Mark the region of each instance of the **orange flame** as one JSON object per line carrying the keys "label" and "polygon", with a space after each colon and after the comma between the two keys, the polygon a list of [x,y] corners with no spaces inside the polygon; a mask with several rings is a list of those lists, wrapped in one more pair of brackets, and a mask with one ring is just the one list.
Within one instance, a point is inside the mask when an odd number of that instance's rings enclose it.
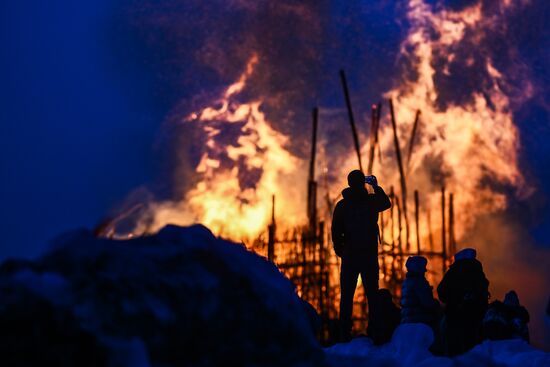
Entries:
{"label": "orange flame", "polygon": [[[261,100],[240,104],[234,99],[244,88],[258,61],[257,55],[253,55],[247,65],[246,70],[235,83],[226,88],[221,99],[212,104],[221,107],[208,107],[185,118],[183,122],[200,124],[207,137],[206,149],[195,171],[203,178],[196,186],[186,193],[185,198],[179,203],[168,202],[154,204],[151,209],[154,214],[154,222],[147,230],[154,233],[168,223],[186,225],[196,221],[203,223],[217,233],[238,240],[255,237],[265,230],[270,220],[272,194],[277,196],[277,211],[285,215],[278,221],[289,227],[303,220],[303,214],[299,205],[304,195],[300,187],[294,183],[304,181],[299,169],[304,163],[283,148],[288,144],[288,138],[272,128],[261,109]],[[239,177],[239,167],[235,166],[230,169],[223,168],[219,159],[212,157],[209,152],[222,148],[233,162],[243,161],[246,169],[260,171],[260,176],[254,187],[242,187]],[[229,124],[244,122],[236,146],[219,147],[215,138],[221,131],[209,123],[213,121],[223,121]]]}
{"label": "orange flame", "polygon": [[[518,167],[519,142],[517,129],[514,125],[508,99],[498,85],[502,76],[490,58],[486,57],[484,68],[493,81],[484,96],[474,91],[470,103],[462,105],[449,105],[443,110],[436,106],[438,91],[434,81],[435,70],[433,61],[435,53],[447,55],[448,63],[443,66],[442,73],[449,73],[448,66],[457,57],[452,50],[463,40],[466,30],[476,31],[486,26],[479,3],[458,12],[443,10],[435,11],[422,0],[410,0],[408,12],[411,29],[401,48],[401,55],[414,61],[417,77],[413,80],[407,80],[384,95],[394,100],[402,150],[409,137],[416,110],[422,110],[420,133],[417,137],[411,164],[406,170],[409,191],[420,190],[422,209],[438,208],[440,204],[440,188],[443,183],[449,191],[455,193],[456,236],[459,240],[473,224],[477,216],[506,208],[506,195],[486,184],[486,180],[515,187],[524,194],[528,192]],[[265,231],[270,218],[272,194],[277,196],[278,225],[293,227],[305,221],[306,162],[291,154],[286,148],[290,139],[274,129],[262,111],[261,98],[245,103],[239,103],[237,98],[246,85],[259,61],[257,55],[253,55],[238,80],[226,88],[220,98],[208,107],[187,116],[182,122],[188,124],[199,124],[207,137],[206,148],[196,169],[201,180],[178,202],[162,202],[149,205],[154,223],[139,223],[134,233],[154,232],[169,223],[185,225],[195,222],[203,223],[219,234],[237,240],[254,237]],[[386,189],[393,185],[399,195],[399,172],[395,163],[392,130],[387,122],[381,126],[380,137],[384,167],[374,170],[380,182]],[[356,167],[355,154],[344,157],[327,156],[327,147],[319,145],[319,159],[339,161],[341,182],[325,184],[331,198],[337,197],[348,172]],[[213,121],[222,121],[227,124],[243,123],[236,146],[220,146],[215,139],[221,132]],[[242,184],[238,162],[244,162],[244,169],[260,171],[256,184],[252,188]],[[236,164],[226,169],[213,152],[224,150],[227,157]],[[427,223],[423,220],[420,233],[427,233]],[[439,172],[443,179],[434,180],[433,170]],[[501,7],[513,6],[513,1],[506,1]],[[411,231],[411,243],[415,242],[415,234]],[[367,144],[362,146],[362,151],[367,152]],[[439,230],[435,224],[432,229],[434,233]]]}
{"label": "orange flame", "polygon": [[[412,25],[409,35],[402,45],[401,54],[411,60],[416,60],[417,79],[408,80],[386,93],[385,97],[393,99],[399,128],[398,134],[402,151],[409,138],[417,109],[421,111],[421,134],[416,137],[415,149],[407,171],[408,199],[416,188],[420,191],[421,205],[424,209],[439,208],[441,201],[441,185],[455,194],[454,206],[456,222],[455,233],[458,240],[463,237],[479,215],[491,213],[506,208],[507,198],[505,194],[494,189],[486,181],[515,187],[521,195],[529,194],[518,166],[519,136],[513,121],[508,99],[499,86],[499,81],[502,77],[490,58],[486,57],[484,68],[493,79],[492,84],[485,96],[478,93],[471,94],[472,102],[462,105],[449,105],[442,111],[437,105],[438,91],[434,81],[435,72],[433,60],[435,52],[447,55],[449,61],[442,71],[448,74],[448,65],[454,60],[453,47],[462,41],[466,29],[474,30],[483,26],[481,5],[477,4],[458,12],[443,11],[435,12],[421,0],[411,0],[409,4],[408,17]],[[392,127],[387,123],[380,131],[380,141],[384,165],[374,172],[385,187],[393,185],[399,195],[399,173],[395,159]],[[342,165],[341,177],[356,166],[354,155],[350,155]],[[427,221],[422,221],[420,227],[420,234],[428,234]],[[434,180],[433,170],[439,171],[444,177]],[[416,234],[411,231],[411,242],[415,243]],[[431,228],[434,233],[440,230],[437,224]],[[385,240],[389,242],[392,234],[387,232]],[[490,98],[491,106],[486,101]],[[367,151],[366,145],[361,149]],[[409,219],[411,210],[409,203]]]}

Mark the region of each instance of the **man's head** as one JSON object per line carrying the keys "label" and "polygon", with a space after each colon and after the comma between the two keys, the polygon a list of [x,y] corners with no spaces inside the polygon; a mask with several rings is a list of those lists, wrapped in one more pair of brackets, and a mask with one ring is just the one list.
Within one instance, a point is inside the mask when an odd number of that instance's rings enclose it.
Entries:
{"label": "man's head", "polygon": [[364,188],[365,186],[365,176],[363,172],[359,170],[354,170],[349,173],[347,178],[349,187],[354,188]]}

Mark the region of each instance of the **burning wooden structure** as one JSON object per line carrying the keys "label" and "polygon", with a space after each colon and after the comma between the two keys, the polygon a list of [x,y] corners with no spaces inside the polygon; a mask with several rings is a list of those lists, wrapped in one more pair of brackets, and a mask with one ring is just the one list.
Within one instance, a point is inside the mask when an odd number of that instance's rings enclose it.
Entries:
{"label": "burning wooden structure", "polygon": [[[295,284],[297,293],[317,310],[322,320],[321,340],[330,343],[337,336],[340,290],[339,278],[340,260],[332,249],[329,223],[332,213],[328,210],[321,214],[317,207],[317,183],[315,173],[315,167],[318,121],[318,108],[312,110],[312,134],[311,153],[307,186],[307,225],[282,232],[276,232],[276,196],[272,198],[271,222],[267,229],[267,237],[261,236],[248,246],[262,254],[275,263],[282,272]],[[454,232],[453,193],[447,193],[445,187],[441,186],[440,224],[441,232],[437,242],[432,231],[432,212],[434,208],[421,208],[420,203],[420,194],[418,190],[414,190],[414,226],[409,223],[406,170],[410,163],[421,112],[417,111],[409,142],[405,165],[402,158],[397,132],[397,124],[391,98],[389,104],[396,156],[400,179],[399,191],[390,186],[388,194],[392,203],[391,209],[380,214],[379,223],[381,241],[379,245],[380,287],[388,288],[394,296],[394,301],[399,302],[405,273],[404,264],[408,256],[419,255],[427,257],[429,261],[427,278],[433,286],[438,284],[456,250]],[[372,105],[372,117],[370,129],[367,174],[372,174],[377,153],[380,163],[382,159],[378,142],[378,130],[380,123],[382,104]],[[366,331],[368,311],[362,286],[359,282],[355,298],[353,314],[354,330],[361,333]],[[362,168],[360,148],[344,71],[340,74],[358,161],[358,166]],[[421,233],[420,221],[425,218],[427,233]],[[413,227],[415,242],[411,241]]]}

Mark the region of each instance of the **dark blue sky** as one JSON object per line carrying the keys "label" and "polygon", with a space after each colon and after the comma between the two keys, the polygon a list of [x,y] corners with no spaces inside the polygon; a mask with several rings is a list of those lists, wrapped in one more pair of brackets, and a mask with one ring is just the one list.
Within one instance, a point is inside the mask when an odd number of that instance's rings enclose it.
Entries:
{"label": "dark blue sky", "polygon": [[[167,108],[155,89],[153,71],[143,63],[140,46],[124,28],[117,29],[110,0],[87,2],[61,1],[42,2],[38,1],[3,2],[0,6],[0,43],[2,47],[0,70],[2,84],[0,99],[0,200],[1,204],[0,217],[0,259],[10,256],[27,256],[36,254],[44,247],[47,240],[63,231],[83,226],[92,227],[134,188],[149,181],[157,168],[153,151],[154,141]],[[125,44],[125,49],[118,52],[115,46]]]}
{"label": "dark blue sky", "polygon": [[[43,249],[48,239],[66,230],[81,226],[92,227],[124,200],[127,194],[140,185],[160,185],[170,180],[162,126],[168,113],[183,100],[183,105],[196,101],[196,94],[225,85],[235,79],[249,55],[237,47],[256,48],[268,62],[264,79],[254,81],[258,88],[270,88],[271,93],[300,92],[288,98],[288,109],[267,112],[277,116],[274,120],[286,120],[282,114],[298,106],[305,110],[318,101],[321,89],[324,106],[341,106],[339,89],[333,87],[337,68],[345,67],[351,88],[371,101],[391,86],[399,44],[406,30],[403,2],[379,1],[366,6],[361,2],[305,2],[315,17],[317,28],[305,25],[272,7],[251,14],[235,8],[224,8],[224,2],[132,1],[114,3],[106,0],[83,2],[58,0],[46,3],[36,1],[3,2],[0,6],[1,77],[0,116],[0,198],[2,205],[0,213],[0,259],[11,256],[33,256]],[[546,208],[546,197],[550,186],[548,144],[549,137],[548,102],[550,31],[544,20],[549,8],[544,1],[534,1],[534,5],[512,22],[514,39],[509,39],[540,89],[540,95],[515,112],[522,134],[522,165],[527,175],[540,189],[534,201],[519,204],[519,210],[529,210],[527,217],[540,245],[546,245],[550,217]],[[278,126],[284,133],[295,132],[297,127],[291,122]],[[473,1],[441,1],[456,9]]]}

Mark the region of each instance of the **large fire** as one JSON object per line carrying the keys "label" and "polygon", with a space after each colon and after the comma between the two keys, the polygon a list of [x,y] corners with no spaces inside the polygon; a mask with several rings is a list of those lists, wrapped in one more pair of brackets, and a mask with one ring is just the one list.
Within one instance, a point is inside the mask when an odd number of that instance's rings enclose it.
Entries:
{"label": "large fire", "polygon": [[[524,187],[517,161],[519,145],[518,132],[513,122],[508,99],[499,86],[501,75],[490,58],[486,57],[484,67],[492,80],[483,93],[471,92],[469,101],[460,105],[448,104],[442,107],[438,104],[439,92],[434,80],[434,55],[446,55],[447,62],[440,66],[446,74],[450,63],[456,61],[455,47],[460,44],[466,32],[482,32],[486,26],[479,3],[459,12],[435,11],[422,0],[410,0],[408,12],[411,29],[401,48],[401,56],[414,61],[415,77],[405,78],[384,96],[394,100],[401,150],[407,144],[417,109],[421,111],[420,125],[410,164],[405,167],[409,192],[408,201],[414,189],[420,190],[420,205],[425,212],[433,208],[431,231],[438,234],[440,191],[442,186],[455,195],[456,228],[454,233],[459,241],[478,216],[505,208],[506,194],[494,188],[497,184],[520,188]],[[268,121],[262,110],[262,95],[243,103],[240,98],[259,61],[254,53],[239,79],[224,90],[221,96],[208,107],[182,118],[181,124],[199,124],[207,138],[200,162],[195,169],[199,182],[183,195],[183,200],[150,203],[147,209],[149,222],[139,222],[132,232],[138,234],[154,232],[169,223],[185,225],[194,222],[203,223],[219,234],[239,241],[256,237],[266,230],[270,219],[272,195],[276,195],[278,228],[288,228],[305,223],[306,161],[291,154],[287,147],[291,138],[278,132],[273,121]],[[382,118],[380,141],[383,168],[375,164],[374,172],[387,190],[392,185],[397,195],[401,197],[392,130],[387,113]],[[335,200],[344,186],[347,172],[357,167],[355,152],[341,157],[329,154],[327,147],[320,146],[320,160],[338,162],[340,181],[325,184],[326,196]],[[234,145],[224,146],[217,142],[225,124],[239,125],[239,137]],[[420,234],[427,235],[428,224],[424,217],[420,224]],[[364,139],[362,154],[368,151],[368,141]],[[415,232],[410,230],[411,243],[415,243]],[[386,241],[390,241],[390,233],[385,231]],[[325,219],[329,219],[331,213],[325,212]],[[511,1],[501,6],[513,6]]]}
{"label": "large fire", "polygon": [[[439,208],[441,200],[440,190],[442,186],[455,194],[454,203],[456,224],[455,233],[458,239],[462,238],[478,216],[504,209],[507,201],[506,193],[494,189],[497,184],[513,187],[520,193],[524,194],[526,189],[518,165],[519,138],[517,129],[513,121],[508,99],[499,86],[502,76],[487,56],[483,66],[492,79],[483,93],[471,93],[469,102],[459,105],[452,104],[442,107],[438,105],[439,93],[435,83],[434,54],[446,55],[447,62],[441,66],[444,73],[448,73],[449,64],[455,60],[454,48],[462,41],[466,31],[481,33],[486,24],[482,16],[481,5],[476,4],[460,12],[439,11],[435,12],[421,0],[412,0],[409,4],[408,18],[412,25],[409,35],[401,47],[402,56],[415,61],[416,79],[406,80],[384,96],[394,99],[401,145],[408,143],[417,110],[421,111],[420,119],[421,133],[416,138],[410,166],[406,167],[409,195],[416,189],[420,191],[421,208]],[[399,191],[399,173],[396,168],[392,129],[389,123],[382,129],[380,138],[385,167],[375,171],[386,185],[391,184]],[[426,235],[428,230],[426,221],[421,221],[420,233]],[[353,157],[349,157],[346,168],[353,166]],[[416,233],[411,233],[414,244]],[[432,230],[439,231],[437,225]]]}
{"label": "large fire", "polygon": [[[238,97],[258,61],[257,56],[253,55],[247,65],[245,71],[237,81],[226,88],[219,100],[212,103],[217,107],[208,107],[182,119],[183,124],[199,124],[207,138],[206,146],[196,170],[201,179],[194,188],[187,192],[181,202],[171,202],[152,203],[148,209],[153,218],[152,223],[140,222],[134,231],[138,233],[154,233],[167,224],[188,225],[195,222],[203,223],[218,234],[239,241],[255,238],[266,229],[271,217],[273,195],[277,196],[277,211],[284,214],[280,219],[281,224],[290,227],[303,221],[304,213],[300,204],[303,200],[304,194],[301,186],[296,184],[304,181],[303,169],[306,165],[284,148],[289,138],[276,131],[267,120],[261,109],[261,99],[239,104]],[[223,146],[216,141],[222,124],[238,124],[240,135],[236,141],[237,145]],[[221,159],[231,160],[229,167],[222,167]]]}

